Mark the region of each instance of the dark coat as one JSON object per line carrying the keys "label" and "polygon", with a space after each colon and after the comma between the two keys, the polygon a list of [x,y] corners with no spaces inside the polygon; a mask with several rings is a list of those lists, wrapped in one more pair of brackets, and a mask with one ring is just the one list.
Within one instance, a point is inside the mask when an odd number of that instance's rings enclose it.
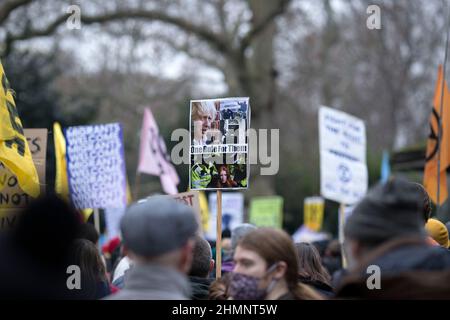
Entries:
{"label": "dark coat", "polygon": [[302,283],[308,285],[319,293],[326,298],[331,297],[334,295],[333,289],[330,285],[318,280],[312,280],[308,278],[300,277],[299,280]]}
{"label": "dark coat", "polygon": [[209,278],[205,278],[190,276],[189,279],[191,286],[192,293],[191,298],[193,300],[206,300],[208,299],[209,291],[209,287],[212,282],[215,279]]}
{"label": "dark coat", "polygon": [[416,299],[428,299],[435,300],[450,299],[450,270],[444,271],[411,271],[405,272],[395,275],[385,277],[381,277],[381,283],[380,290],[375,289],[369,290],[366,283],[366,277],[356,276],[349,276],[337,292],[336,297],[339,299],[373,299],[394,300],[405,299],[409,300]]}
{"label": "dark coat", "polygon": [[[336,291],[336,298],[383,299],[450,299],[450,256],[444,248],[427,245],[422,239],[404,238],[390,241],[373,250],[365,260],[361,262],[360,266],[343,277],[341,285]],[[367,280],[370,275],[367,271],[368,265],[375,265],[380,267],[381,290],[369,289],[367,285]]]}
{"label": "dark coat", "polygon": [[326,268],[330,275],[333,275],[334,273],[342,268],[342,261],[341,256],[335,257],[336,256],[329,257],[331,256],[324,256],[322,260],[322,265]]}
{"label": "dark coat", "polygon": [[[81,290],[72,290],[72,294],[71,299],[82,300],[98,300],[102,299],[111,294],[111,290],[109,284],[106,280],[104,281],[99,280],[94,282],[89,281],[81,281]],[[82,277],[83,279],[83,274]]]}

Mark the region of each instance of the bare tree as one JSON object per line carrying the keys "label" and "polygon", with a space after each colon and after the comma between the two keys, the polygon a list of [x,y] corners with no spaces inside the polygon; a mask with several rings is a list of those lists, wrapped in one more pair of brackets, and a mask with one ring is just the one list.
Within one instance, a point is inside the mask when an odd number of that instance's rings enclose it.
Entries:
{"label": "bare tree", "polygon": [[[188,4],[179,1],[169,2],[161,0],[147,4],[142,1],[116,2],[112,5],[99,2],[94,5],[84,5],[89,9],[83,9],[81,19],[82,25],[104,24],[128,20],[138,20],[148,22],[159,22],[176,28],[187,36],[191,36],[214,52],[213,56],[199,54],[193,51],[189,42],[182,44],[172,40],[170,36],[164,39],[178,49],[183,51],[222,71],[229,89],[229,95],[249,95],[252,99],[253,115],[257,117],[261,111],[271,111],[275,103],[276,81],[277,72],[275,68],[273,46],[276,30],[275,19],[284,13],[291,0],[283,0],[261,1],[257,0],[231,1],[230,5],[236,5],[236,11],[224,0],[214,0],[199,2],[190,0]],[[15,43],[38,37],[50,36],[58,31],[59,27],[67,21],[71,13],[51,14],[46,15],[52,18],[29,19],[24,23],[11,27],[10,17],[17,11],[26,16],[30,11],[38,9],[39,1],[10,0],[0,7],[0,25],[7,27],[3,43],[3,55],[7,55]],[[210,11],[209,17],[214,21],[210,25],[198,14],[198,19],[187,16],[187,6],[199,8],[205,12]],[[39,20],[39,24],[32,21]],[[192,42],[190,37],[185,38]],[[220,27],[211,26],[216,24]]]}

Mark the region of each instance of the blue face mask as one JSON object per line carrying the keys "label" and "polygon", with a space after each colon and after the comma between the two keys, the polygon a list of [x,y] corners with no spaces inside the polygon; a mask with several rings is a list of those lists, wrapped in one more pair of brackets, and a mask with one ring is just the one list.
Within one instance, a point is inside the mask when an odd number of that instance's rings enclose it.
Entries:
{"label": "blue face mask", "polygon": [[[271,282],[266,288],[260,288],[259,285],[263,277],[261,278],[246,275],[239,273],[233,273],[231,277],[229,288],[229,293],[231,297],[236,300],[263,300],[273,289],[278,280],[273,278]],[[273,272],[277,266],[277,262],[267,269],[265,276],[266,276]]]}

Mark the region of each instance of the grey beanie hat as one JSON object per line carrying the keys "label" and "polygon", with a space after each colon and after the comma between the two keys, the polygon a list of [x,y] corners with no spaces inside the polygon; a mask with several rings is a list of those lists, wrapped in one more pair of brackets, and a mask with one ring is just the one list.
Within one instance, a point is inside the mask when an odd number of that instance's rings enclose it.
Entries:
{"label": "grey beanie hat", "polygon": [[128,207],[121,221],[121,229],[124,245],[137,254],[146,257],[156,257],[179,248],[185,244],[187,240],[195,235],[198,227],[192,208],[184,204],[163,196],[156,196],[136,203]]}
{"label": "grey beanie hat", "polygon": [[251,224],[245,223],[238,226],[232,230],[231,245],[233,253],[234,252],[240,239],[248,233],[256,229],[257,229],[257,227]]}
{"label": "grey beanie hat", "polygon": [[424,223],[422,218],[423,206],[423,195],[420,191],[413,183],[401,178],[395,178],[383,183],[379,183],[369,191],[367,195],[357,204],[344,226],[344,233],[346,238],[355,239],[370,245],[377,245],[385,241],[395,238],[405,236],[425,236]]}

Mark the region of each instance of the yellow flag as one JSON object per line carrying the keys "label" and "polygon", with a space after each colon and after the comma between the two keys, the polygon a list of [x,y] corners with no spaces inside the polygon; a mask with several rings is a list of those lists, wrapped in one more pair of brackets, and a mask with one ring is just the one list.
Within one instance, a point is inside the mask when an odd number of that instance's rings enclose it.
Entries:
{"label": "yellow flag", "polygon": [[61,196],[64,199],[68,201],[69,199],[68,179],[67,175],[66,152],[66,142],[59,123],[55,122],[53,125],[53,132],[55,151],[56,168],[55,185],[55,192]]}
{"label": "yellow flag", "polygon": [[92,214],[94,210],[91,208],[87,208],[82,210],[84,221],[87,222],[89,218]]}
{"label": "yellow flag", "polygon": [[[55,149],[56,167],[55,188],[55,192],[63,198],[64,200],[69,201],[69,192],[67,172],[66,151],[66,142],[60,125],[57,121],[53,125],[53,132]],[[90,215],[94,212],[92,208],[87,208],[82,210],[83,217],[85,222],[89,219]]]}
{"label": "yellow flag", "polygon": [[209,211],[208,202],[207,200],[204,192],[199,192],[199,199],[201,215],[201,220],[202,228],[204,232],[207,232],[209,227]]}
{"label": "yellow flag", "polygon": [[14,112],[10,112],[10,109],[15,109],[15,104],[13,96],[13,91],[11,90],[2,65],[0,61],[0,76],[1,80],[0,99],[0,122],[2,125],[0,125],[0,137],[5,140],[12,139],[16,136],[16,131],[12,125],[4,125],[5,124],[9,124],[15,120],[12,115],[14,115]]}
{"label": "yellow flag", "polygon": [[33,197],[38,197],[40,193],[40,188],[38,174],[32,159],[31,154],[15,104],[14,99],[1,62],[0,63],[0,79],[1,77],[0,99],[0,160],[17,178],[19,186],[24,192]]}

